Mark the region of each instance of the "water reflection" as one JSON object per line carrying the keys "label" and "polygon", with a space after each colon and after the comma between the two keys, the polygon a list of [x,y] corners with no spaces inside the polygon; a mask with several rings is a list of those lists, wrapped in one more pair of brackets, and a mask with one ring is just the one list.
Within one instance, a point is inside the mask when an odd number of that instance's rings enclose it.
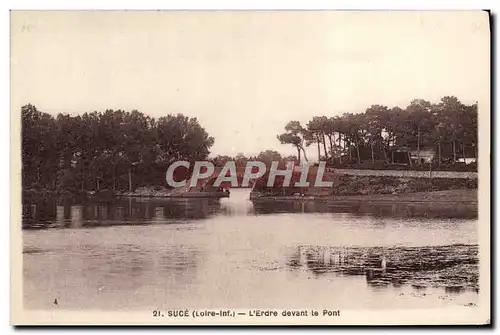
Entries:
{"label": "water reflection", "polygon": [[411,217],[434,218],[465,218],[472,219],[477,218],[477,205],[464,203],[459,205],[452,203],[401,203],[397,204],[381,203],[349,202],[340,202],[332,203],[313,201],[262,201],[253,203],[253,212],[257,214],[298,213],[347,213],[357,216],[387,217],[395,217],[406,218]]}
{"label": "water reflection", "polygon": [[305,269],[317,276],[327,273],[333,273],[345,276],[365,276],[367,282],[371,287],[411,285],[418,289],[424,289],[428,286],[439,287],[445,287],[447,293],[459,293],[465,289],[478,291],[478,245],[467,245],[457,244],[455,245],[420,247],[342,247],[298,246],[295,251],[288,259],[288,266],[293,269]]}
{"label": "water reflection", "polygon": [[221,205],[218,200],[206,199],[187,199],[183,200],[161,199],[129,199],[116,199],[112,201],[102,201],[90,199],[80,203],[75,203],[71,200],[61,200],[57,199],[45,200],[27,200],[22,206],[23,229],[58,228],[76,228],[109,225],[128,225],[162,223],[170,223],[176,219],[205,219],[221,211]]}
{"label": "water reflection", "polygon": [[386,217],[397,218],[458,218],[473,219],[477,218],[477,205],[465,204],[423,203],[405,204],[369,203],[356,202],[352,203],[333,203],[306,201],[259,201],[253,202],[248,200],[248,191],[233,191],[230,198],[220,199],[174,199],[132,198],[117,199],[104,201],[96,199],[89,199],[78,202],[72,199],[25,199],[23,203],[23,228],[30,229],[61,227],[75,228],[93,226],[125,224],[129,225],[178,222],[184,220],[193,220],[206,219],[213,216],[242,216],[263,215],[285,213],[345,213],[355,217],[369,216],[383,225]]}

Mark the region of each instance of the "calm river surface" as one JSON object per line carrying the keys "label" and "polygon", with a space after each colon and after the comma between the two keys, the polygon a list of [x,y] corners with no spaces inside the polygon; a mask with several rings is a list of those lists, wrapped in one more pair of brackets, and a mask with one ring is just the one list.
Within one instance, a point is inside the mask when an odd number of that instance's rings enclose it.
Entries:
{"label": "calm river surface", "polygon": [[318,204],[253,204],[248,200],[249,190],[233,189],[230,198],[215,200],[122,199],[110,202],[96,200],[78,204],[70,201],[26,201],[23,206],[24,307],[32,309],[55,309],[54,298],[58,300],[57,308],[73,310],[87,309],[122,310],[164,308],[315,308],[420,308],[459,305],[475,306],[478,300],[477,277],[477,220],[473,212],[460,218],[442,211],[433,215],[414,215],[415,211],[397,207],[330,206]]}

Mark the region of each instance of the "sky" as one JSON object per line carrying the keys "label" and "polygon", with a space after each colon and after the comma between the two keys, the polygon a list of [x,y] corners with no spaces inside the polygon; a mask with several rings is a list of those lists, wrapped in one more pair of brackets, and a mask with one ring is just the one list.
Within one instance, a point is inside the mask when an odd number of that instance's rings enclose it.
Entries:
{"label": "sky", "polygon": [[[466,103],[489,104],[490,57],[488,16],[486,12],[376,12],[372,11],[240,12],[91,11],[83,12],[20,11],[11,13],[11,107],[13,115],[18,115],[21,106],[30,103],[36,105],[39,110],[55,115],[62,113],[76,114],[109,109],[137,110],[157,118],[175,112],[195,117],[215,140],[211,155],[235,155],[240,152],[250,156],[267,149],[276,150],[285,155],[297,153],[291,145],[281,145],[276,138],[289,120],[299,120],[305,125],[313,116],[330,116],[363,112],[373,104],[404,107],[417,97],[436,103],[442,96],[453,95]],[[312,146],[307,154],[314,158],[316,150]]]}

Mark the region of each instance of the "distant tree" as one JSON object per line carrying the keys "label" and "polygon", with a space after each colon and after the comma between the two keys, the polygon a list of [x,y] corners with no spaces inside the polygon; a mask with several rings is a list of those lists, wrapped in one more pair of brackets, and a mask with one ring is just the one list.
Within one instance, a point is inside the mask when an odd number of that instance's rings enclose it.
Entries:
{"label": "distant tree", "polygon": [[295,164],[299,164],[299,162],[298,157],[293,155],[288,155],[290,156],[283,157],[282,160],[286,164],[288,162],[293,162]]}
{"label": "distant tree", "polygon": [[281,162],[282,158],[278,151],[270,150],[266,150],[261,152],[260,152],[258,156],[257,155],[257,160],[265,163],[267,167],[271,165],[273,161]]}
{"label": "distant tree", "polygon": [[234,157],[229,156],[225,155],[218,155],[211,160],[214,165],[218,167],[222,167],[223,166],[229,161],[234,161]]}
{"label": "distant tree", "polygon": [[238,153],[234,159],[237,167],[246,167],[247,163],[249,159],[242,153]]}

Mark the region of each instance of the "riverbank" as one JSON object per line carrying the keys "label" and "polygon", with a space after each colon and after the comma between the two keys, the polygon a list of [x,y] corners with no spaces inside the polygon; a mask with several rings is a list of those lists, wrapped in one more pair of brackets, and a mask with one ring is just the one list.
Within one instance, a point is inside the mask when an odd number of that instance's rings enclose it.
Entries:
{"label": "riverbank", "polygon": [[23,190],[23,197],[28,198],[76,198],[80,199],[91,198],[118,198],[122,197],[149,198],[222,198],[229,197],[230,194],[226,192],[217,192],[185,191],[177,189],[169,189],[162,187],[149,186],[147,187],[140,187],[133,191],[115,191],[115,192],[106,190],[98,191],[83,191],[71,192],[63,190],[59,191],[42,189],[38,190],[33,189]]}
{"label": "riverbank", "polygon": [[469,202],[473,197],[477,203],[476,196],[469,192],[467,196],[463,195],[461,191],[444,193],[434,193],[443,191],[472,190],[477,193],[478,179],[454,178],[422,178],[387,176],[348,175],[328,172],[323,177],[323,181],[332,183],[330,187],[315,187],[315,176],[309,176],[308,181],[311,186],[307,187],[284,187],[277,186],[269,187],[261,182],[253,189],[252,198],[269,197],[276,197],[282,199],[289,197],[296,199],[299,195],[313,200],[326,198],[330,199],[349,200],[404,201],[440,201],[452,195],[455,202],[464,199]]}
{"label": "riverbank", "polygon": [[223,198],[227,198],[231,195],[227,192],[196,192],[192,192],[180,193],[159,193],[155,192],[147,194],[140,194],[133,192],[124,192],[116,197],[124,197],[147,198],[218,198],[216,199]]}
{"label": "riverbank", "polygon": [[478,199],[477,189],[454,189],[451,190],[424,192],[405,193],[397,194],[379,194],[357,195],[343,195],[345,196],[333,195],[299,196],[300,195],[290,196],[260,196],[257,194],[251,194],[249,198],[253,201],[319,201],[331,203],[358,203],[363,202],[374,203],[436,203],[475,204],[477,205]]}
{"label": "riverbank", "polygon": [[224,198],[229,197],[230,194],[228,192],[208,191],[197,191],[195,190],[187,191],[183,188],[174,189],[170,189],[163,187],[154,187],[150,186],[148,187],[140,187],[132,192],[122,192],[115,194],[119,197],[132,197],[155,198]]}

